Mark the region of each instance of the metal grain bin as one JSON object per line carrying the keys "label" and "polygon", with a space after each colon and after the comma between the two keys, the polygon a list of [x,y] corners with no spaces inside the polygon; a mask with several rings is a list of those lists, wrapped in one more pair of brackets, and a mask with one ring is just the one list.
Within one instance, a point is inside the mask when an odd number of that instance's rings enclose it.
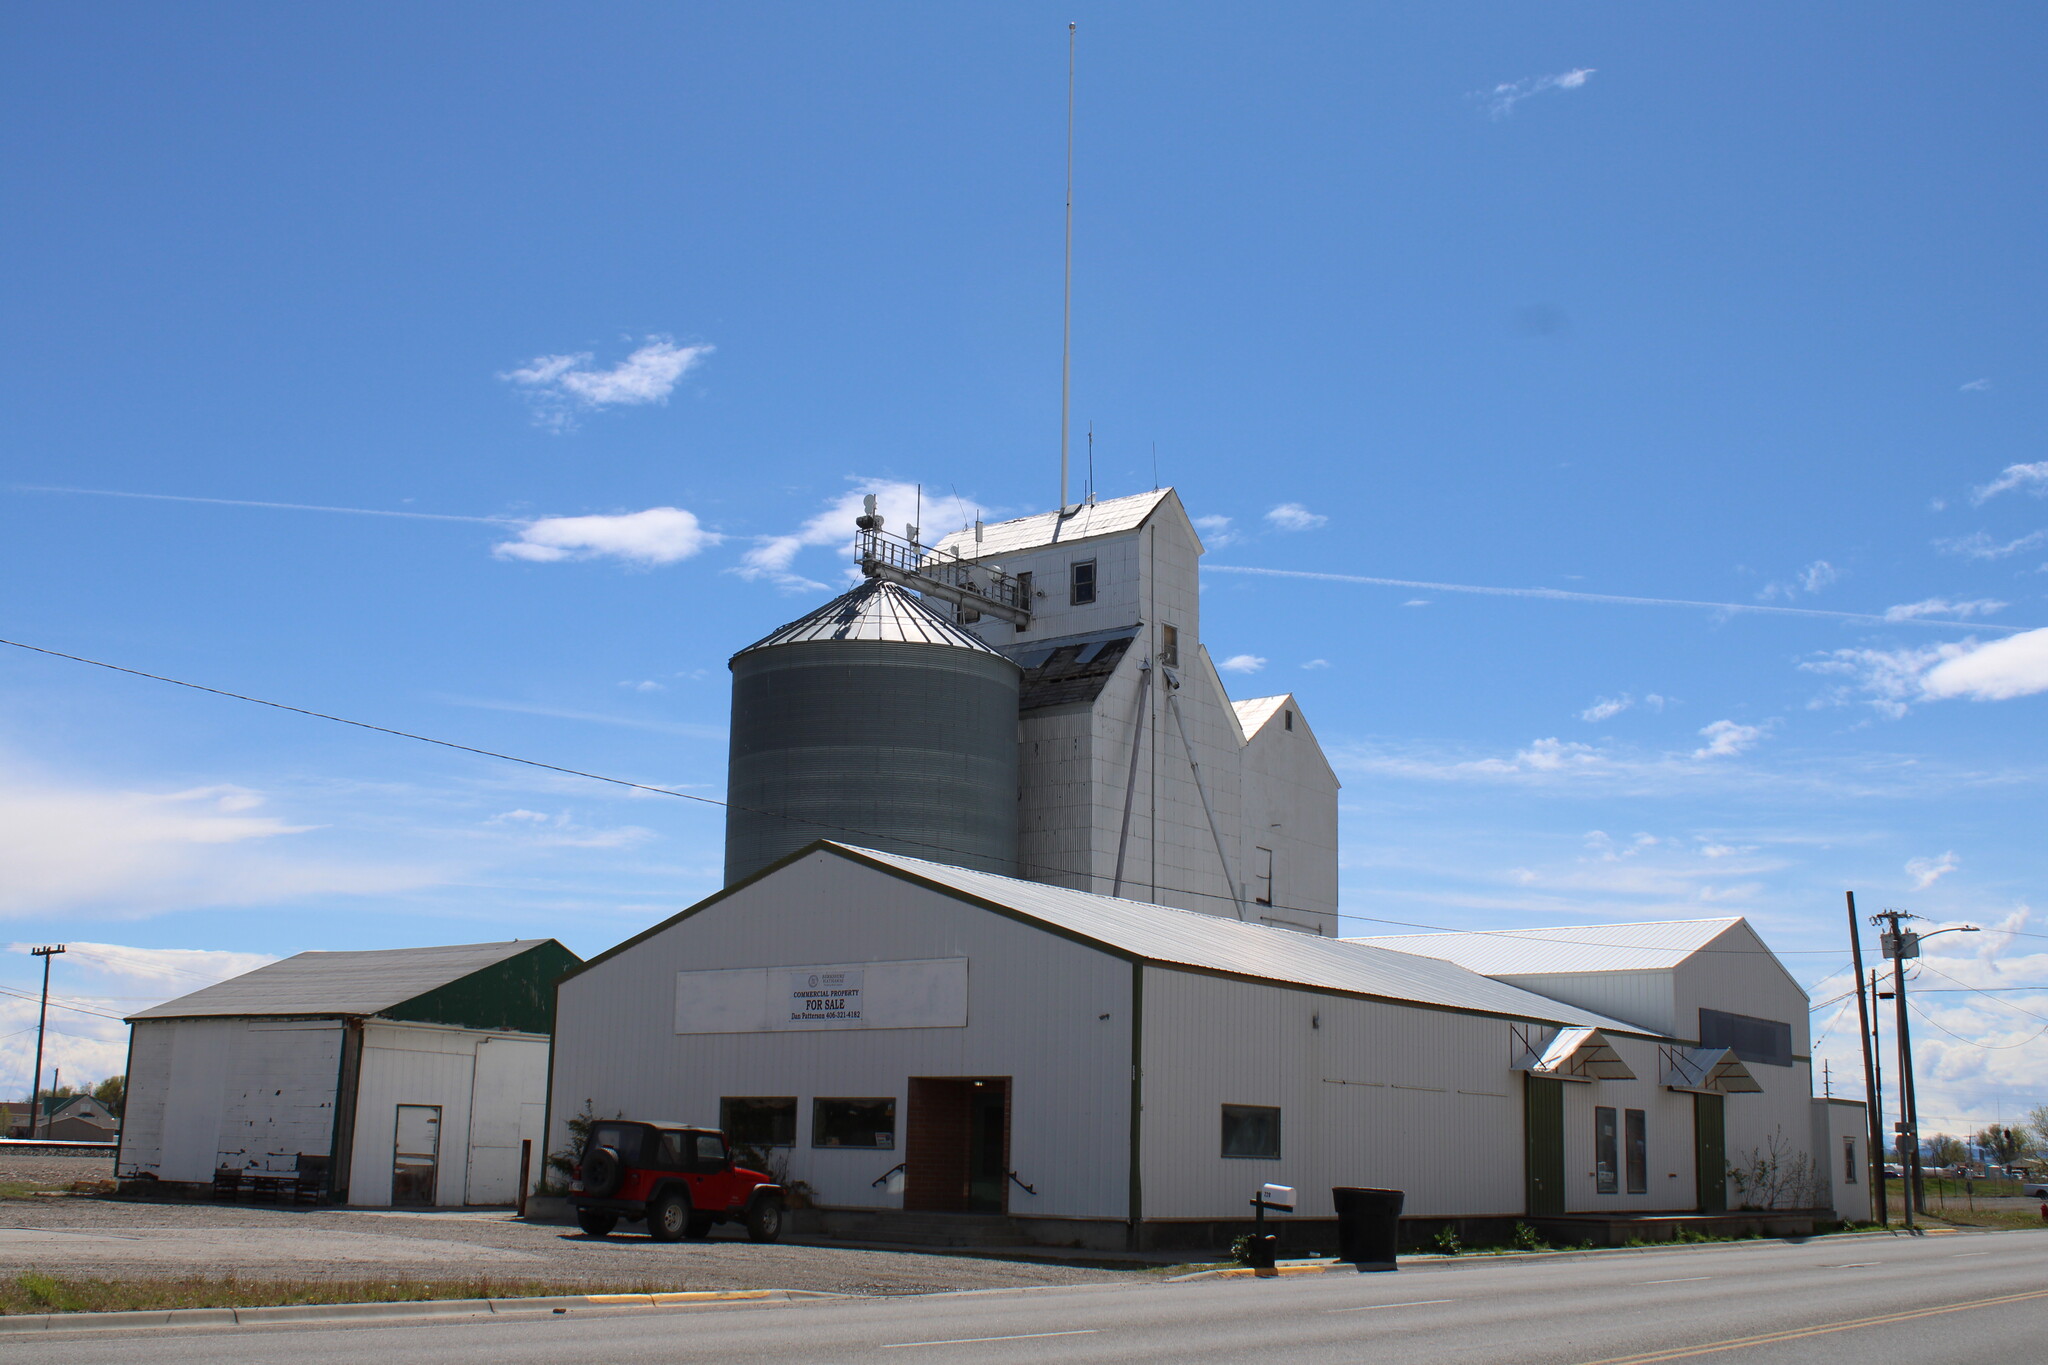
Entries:
{"label": "metal grain bin", "polygon": [[871,581],[734,655],[725,876],[728,886],[820,837],[1001,874],[1016,874],[1019,668],[896,584]]}

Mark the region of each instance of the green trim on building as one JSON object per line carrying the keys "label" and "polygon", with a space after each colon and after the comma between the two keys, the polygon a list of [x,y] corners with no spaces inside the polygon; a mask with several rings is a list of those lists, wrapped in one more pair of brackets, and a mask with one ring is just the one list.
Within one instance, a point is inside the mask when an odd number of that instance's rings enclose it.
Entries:
{"label": "green trim on building", "polygon": [[552,938],[523,952],[379,1012],[378,1017],[403,1021],[451,1025],[475,1029],[512,1031],[551,1036],[555,1020],[555,980],[580,965],[580,959]]}

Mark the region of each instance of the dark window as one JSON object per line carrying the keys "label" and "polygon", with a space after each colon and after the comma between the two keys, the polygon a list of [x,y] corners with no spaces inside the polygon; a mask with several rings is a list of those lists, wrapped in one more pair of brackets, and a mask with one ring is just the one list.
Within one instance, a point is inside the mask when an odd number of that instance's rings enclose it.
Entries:
{"label": "dark window", "polygon": [[1624,1110],[1624,1129],[1627,1191],[1632,1194],[1647,1193],[1647,1135],[1646,1112],[1638,1109]]}
{"label": "dark window", "polygon": [[728,1163],[724,1141],[719,1134],[698,1131],[660,1130],[656,1161],[649,1163],[662,1169],[698,1173],[711,1173],[726,1170]]}
{"label": "dark window", "polygon": [[1071,566],[1071,582],[1070,605],[1083,605],[1095,602],[1097,584],[1095,560],[1078,562]]}
{"label": "dark window", "polygon": [[610,1147],[617,1151],[622,1161],[629,1165],[640,1163],[644,1128],[637,1124],[602,1123],[593,1127],[590,1140],[590,1148]]}
{"label": "dark window", "polygon": [[1845,1183],[1853,1185],[1859,1183],[1856,1154],[1856,1140],[1852,1137],[1844,1137]]}
{"label": "dark window", "polygon": [[720,1103],[720,1125],[732,1143],[760,1148],[793,1146],[795,1141],[797,1105],[796,1097],[724,1097]]}
{"label": "dark window", "polygon": [[1160,664],[1170,667],[1177,667],[1179,663],[1178,654],[1178,629],[1171,625],[1163,625],[1162,630],[1160,657]]}
{"label": "dark window", "polygon": [[[1033,572],[1026,571],[1015,575],[1017,594],[1017,604],[1028,612],[1033,609]],[[1015,626],[1016,633],[1021,634],[1028,630],[1028,622]]]}
{"label": "dark window", "polygon": [[1602,1194],[1613,1194],[1619,1192],[1617,1111],[1610,1107],[1595,1107],[1596,1191]]}
{"label": "dark window", "polygon": [[1255,850],[1254,870],[1255,903],[1268,906],[1273,905],[1273,850],[1257,846]]}
{"label": "dark window", "polygon": [[814,1100],[812,1146],[820,1147],[894,1148],[896,1101],[892,1098],[854,1099],[821,1099]]}
{"label": "dark window", "polygon": [[1284,728],[1288,731],[1294,730],[1294,714],[1291,709],[1284,710]]}
{"label": "dark window", "polygon": [[1281,1112],[1279,1108],[1224,1104],[1222,1108],[1221,1155],[1225,1157],[1269,1159],[1278,1159],[1281,1154]]}
{"label": "dark window", "polygon": [[1784,1067],[1792,1066],[1791,1026],[1787,1023],[1702,1008],[1699,1012],[1701,1046],[1709,1048],[1729,1048],[1741,1061]]}

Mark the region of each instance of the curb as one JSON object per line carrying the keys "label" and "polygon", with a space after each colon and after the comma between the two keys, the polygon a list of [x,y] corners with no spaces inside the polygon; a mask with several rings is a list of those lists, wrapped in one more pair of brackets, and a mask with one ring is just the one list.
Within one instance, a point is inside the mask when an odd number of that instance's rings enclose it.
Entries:
{"label": "curb", "polygon": [[[1632,1247],[1595,1247],[1529,1252],[1471,1253],[1454,1256],[1435,1254],[1404,1255],[1398,1264],[1419,1266],[1484,1265],[1497,1263],[1579,1259],[1608,1255],[1786,1244],[1794,1239],[1771,1238],[1723,1242],[1657,1243]],[[1168,1278],[1167,1283],[1334,1273],[1382,1273],[1398,1268],[1392,1265],[1374,1265],[1363,1268],[1341,1260],[1280,1262],[1267,1276],[1247,1266],[1199,1271]],[[1906,1236],[1904,1229],[1873,1229],[1849,1233],[1823,1234],[1827,1241]],[[1914,1236],[1963,1235],[1959,1228],[1920,1228]],[[1822,1237],[1799,1239],[1802,1243],[1821,1241]]]}
{"label": "curb", "polygon": [[654,1308],[682,1308],[740,1302],[774,1302],[848,1296],[818,1291],[760,1290],[568,1295],[519,1298],[426,1300],[380,1303],[282,1305],[240,1308],[203,1308],[0,1316],[0,1333],[138,1328],[246,1326],[429,1317],[538,1313],[563,1314],[580,1309],[616,1310]]}

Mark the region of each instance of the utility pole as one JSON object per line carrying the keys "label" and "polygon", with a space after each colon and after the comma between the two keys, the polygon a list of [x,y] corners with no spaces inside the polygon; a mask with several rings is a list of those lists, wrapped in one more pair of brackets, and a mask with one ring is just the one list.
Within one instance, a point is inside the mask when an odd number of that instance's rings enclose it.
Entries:
{"label": "utility pole", "polygon": [[1888,1226],[1889,1218],[1885,1164],[1887,1147],[1883,1137],[1882,1096],[1882,1055],[1878,1001],[1884,997],[1879,992],[1880,972],[1878,968],[1870,968],[1868,985],[1872,1015],[1866,1041],[1871,1068],[1871,1119],[1875,1144],[1876,1176],[1873,1188],[1879,1203],[1879,1222]]}
{"label": "utility pole", "polygon": [[1871,1005],[1866,999],[1863,960],[1853,891],[1846,891],[1846,896],[1851,936],[1852,958],[1856,985],[1869,1126],[1867,1153],[1870,1159],[1871,1179],[1878,1219],[1881,1225],[1888,1224],[1883,1157],[1885,1147],[1879,1113],[1880,1093],[1875,1071],[1872,1034]]}
{"label": "utility pole", "polygon": [[35,1137],[40,1114],[40,1084],[49,993],[51,957],[66,952],[66,945],[35,946],[31,951],[32,955],[43,959],[43,981],[34,1072],[30,1102],[31,1107],[28,1136]]}
{"label": "utility pole", "polygon": [[1907,1173],[1906,1227],[1911,1230],[1915,1211],[1924,1215],[1924,1178],[1920,1167],[1916,1096],[1912,1066],[1905,980],[1903,966],[1906,959],[1920,957],[1922,940],[1947,932],[1979,932],[1977,926],[1959,926],[1926,934],[1900,929],[1900,921],[1922,917],[1889,909],[1871,918],[1872,924],[1884,923],[1889,927],[1881,937],[1884,955],[1894,962],[1894,987],[1900,1066],[1902,1156],[1911,1163]]}

